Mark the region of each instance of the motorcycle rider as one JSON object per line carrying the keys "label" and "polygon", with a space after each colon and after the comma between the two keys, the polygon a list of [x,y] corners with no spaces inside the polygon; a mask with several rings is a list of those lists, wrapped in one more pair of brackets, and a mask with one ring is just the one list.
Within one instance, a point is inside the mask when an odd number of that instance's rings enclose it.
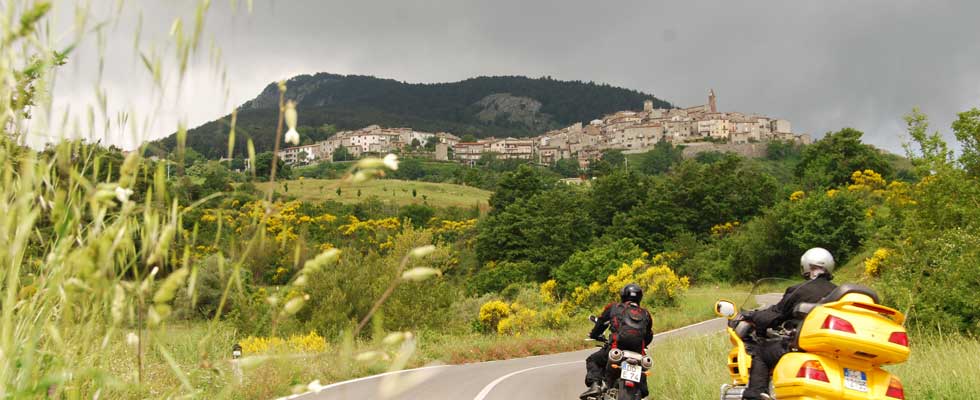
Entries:
{"label": "motorcycle rider", "polygon": [[[647,310],[639,306],[643,293],[642,288],[633,282],[624,286],[620,292],[621,302],[607,304],[588,337],[599,341],[607,328],[612,332],[607,343],[599,350],[588,357],[586,365],[587,371],[585,383],[589,388],[581,394],[580,398],[598,395],[601,391],[601,384],[604,378],[609,352],[612,347],[644,354],[646,346],[650,343],[653,337],[652,326],[652,316]],[[649,395],[645,374],[643,375],[639,384],[642,397]]]}
{"label": "motorcycle rider", "polygon": [[[806,251],[801,258],[802,275],[807,281],[788,288],[779,302],[768,308],[744,313],[743,317],[754,324],[759,336],[764,337],[767,329],[776,327],[784,322],[793,318],[793,311],[798,304],[806,302],[811,303],[817,302],[835,289],[836,285],[830,282],[836,264],[831,253],[823,248],[815,247]],[[751,347],[752,361],[748,386],[743,394],[743,399],[762,399],[763,393],[768,392],[772,370],[782,356],[788,352],[786,341],[771,341]]]}

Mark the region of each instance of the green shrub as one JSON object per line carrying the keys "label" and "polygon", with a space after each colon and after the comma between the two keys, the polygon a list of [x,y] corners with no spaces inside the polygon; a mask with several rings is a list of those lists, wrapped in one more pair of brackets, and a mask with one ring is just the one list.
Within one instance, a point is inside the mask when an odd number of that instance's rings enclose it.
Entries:
{"label": "green shrub", "polygon": [[407,219],[411,221],[412,225],[418,228],[425,227],[429,221],[435,214],[435,210],[431,207],[419,204],[410,204],[402,207],[398,215],[400,219],[405,220]]}
{"label": "green shrub", "polygon": [[[307,329],[315,329],[329,337],[354,325],[364,317],[374,303],[391,284],[394,279],[401,279],[398,270],[404,256],[413,248],[432,243],[431,231],[418,231],[407,228],[392,239],[392,245],[385,256],[372,251],[364,254],[354,249],[343,249],[339,263],[336,267],[326,268],[311,275],[305,291],[311,296],[306,307],[297,314],[297,318],[307,325]],[[385,330],[399,330],[440,327],[452,319],[449,311],[452,304],[463,295],[442,276],[418,282],[401,281],[380,309],[384,316],[382,324]],[[406,268],[429,267],[445,271],[452,268],[452,257],[447,248],[439,247],[431,254],[421,259],[411,258]]]}
{"label": "green shrub", "polygon": [[505,261],[499,262],[489,262],[476,274],[472,278],[467,281],[467,287],[470,292],[480,294],[495,292],[501,292],[511,284],[527,282],[532,282],[535,276],[539,274],[540,267],[528,261],[513,262]]}
{"label": "green shrub", "polygon": [[881,278],[875,285],[881,293],[886,304],[891,305],[908,312],[910,323],[921,328],[966,332],[980,335],[980,290],[980,269],[977,264],[980,259],[980,235],[974,230],[952,229],[939,233],[935,236],[917,235],[900,244],[895,252],[885,260],[880,270]]}
{"label": "green shrub", "polygon": [[578,286],[587,287],[591,282],[598,281],[615,272],[623,264],[643,256],[643,251],[628,238],[615,241],[594,246],[588,249],[575,252],[563,264],[553,271],[552,275],[559,283],[558,289],[561,294],[568,294]]}

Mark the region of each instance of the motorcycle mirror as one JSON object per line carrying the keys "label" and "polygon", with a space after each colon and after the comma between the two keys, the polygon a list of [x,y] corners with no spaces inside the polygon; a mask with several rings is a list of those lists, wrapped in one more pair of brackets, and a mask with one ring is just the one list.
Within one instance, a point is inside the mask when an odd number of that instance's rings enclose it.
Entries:
{"label": "motorcycle mirror", "polygon": [[598,319],[596,316],[592,315],[590,315],[589,318],[590,321],[594,323],[597,323]]}
{"label": "motorcycle mirror", "polygon": [[715,314],[722,317],[729,319],[733,319],[738,312],[737,306],[733,302],[726,300],[720,300],[715,303]]}

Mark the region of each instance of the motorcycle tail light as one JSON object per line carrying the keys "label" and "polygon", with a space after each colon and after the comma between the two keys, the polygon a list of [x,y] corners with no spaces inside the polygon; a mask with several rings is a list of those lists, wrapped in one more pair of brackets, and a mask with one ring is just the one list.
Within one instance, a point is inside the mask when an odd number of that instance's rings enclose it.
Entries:
{"label": "motorcycle tail light", "polygon": [[893,332],[889,338],[889,342],[901,345],[907,347],[909,346],[908,338],[906,332]]}
{"label": "motorcycle tail light", "polygon": [[822,324],[821,328],[824,329],[834,330],[844,332],[852,333],[856,333],[851,323],[841,318],[829,315]]}
{"label": "motorcycle tail light", "polygon": [[634,382],[630,381],[627,380],[625,383],[626,386],[631,388],[635,386]]}
{"label": "motorcycle tail light", "polygon": [[905,400],[903,387],[900,381],[896,378],[892,377],[885,395],[890,398],[899,399]]}
{"label": "motorcycle tail light", "polygon": [[829,379],[820,362],[816,360],[810,360],[803,363],[797,374],[796,378],[803,378],[815,380],[829,383]]}

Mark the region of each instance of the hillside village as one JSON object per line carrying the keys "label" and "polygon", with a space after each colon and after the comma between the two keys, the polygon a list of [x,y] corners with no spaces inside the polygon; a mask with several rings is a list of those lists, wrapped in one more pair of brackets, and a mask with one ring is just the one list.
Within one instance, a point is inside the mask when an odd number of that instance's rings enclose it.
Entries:
{"label": "hillside village", "polygon": [[562,129],[550,131],[531,138],[489,138],[467,142],[448,132],[421,132],[408,128],[385,128],[373,125],[357,130],[339,132],[327,140],[308,145],[286,148],[279,152],[279,158],[290,164],[305,164],[332,160],[334,151],[342,146],[355,158],[365,153],[382,153],[417,148],[423,145],[433,150],[432,156],[438,160],[454,160],[462,163],[473,164],[485,154],[492,154],[501,159],[519,159],[549,165],[563,159],[575,158],[583,168],[607,150],[619,150],[625,153],[637,153],[646,151],[661,141],[684,146],[695,152],[704,149],[738,151],[746,146],[777,140],[809,144],[812,140],[809,135],[793,133],[790,121],[760,115],[718,111],[716,94],[711,89],[706,104],[685,108],[658,109],[653,107],[653,100],[646,100],[641,111],[619,111],[584,124],[580,122]]}

